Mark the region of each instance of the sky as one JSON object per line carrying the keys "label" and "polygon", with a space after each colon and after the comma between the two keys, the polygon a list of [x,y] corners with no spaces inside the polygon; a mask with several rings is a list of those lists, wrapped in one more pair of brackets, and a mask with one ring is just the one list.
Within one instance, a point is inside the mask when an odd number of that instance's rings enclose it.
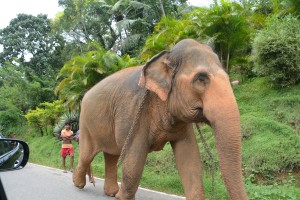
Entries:
{"label": "sky", "polygon": [[47,14],[49,19],[50,18],[54,18],[57,12],[64,10],[58,6],[58,0],[6,0],[4,1],[2,0],[0,4],[0,29],[2,29],[9,25],[9,23],[12,19],[17,17],[17,14],[21,13],[30,14],[35,16],[42,13],[43,14]]}
{"label": "sky", "polygon": [[[30,14],[35,16],[42,13],[43,14],[47,14],[49,19],[50,18],[54,18],[57,12],[64,10],[62,8],[58,6],[58,0],[6,0],[2,0],[0,4],[0,29],[2,29],[9,25],[9,23],[12,19],[17,17],[17,14],[21,13]],[[211,0],[188,0],[189,3],[196,6],[208,6],[213,1]]]}

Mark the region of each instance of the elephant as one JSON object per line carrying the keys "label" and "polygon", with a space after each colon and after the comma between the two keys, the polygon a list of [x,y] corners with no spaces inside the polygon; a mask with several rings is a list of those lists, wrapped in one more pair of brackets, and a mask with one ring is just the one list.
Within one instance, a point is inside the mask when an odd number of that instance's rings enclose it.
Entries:
{"label": "elephant", "polygon": [[[228,75],[223,68],[218,57],[208,45],[200,43],[193,39],[185,39],[180,41],[169,51],[165,50],[150,59],[145,65],[126,68],[111,75],[102,80],[90,89],[84,96],[81,103],[81,109],[79,122],[80,130],[80,155],[77,166],[73,174],[74,185],[81,189],[86,185],[85,175],[87,169],[97,152],[103,152],[105,164],[104,191],[106,195],[122,200],[134,200],[139,184],[148,153],[161,150],[168,141],[171,145],[176,164],[183,187],[186,200],[197,200],[205,199],[202,180],[201,163],[200,154],[193,128],[193,123],[206,123],[212,127],[215,137],[220,169],[225,185],[231,199],[236,200],[244,200],[248,198],[242,178],[241,143],[241,131],[239,110]],[[117,184],[117,164],[124,145],[126,150],[123,156],[121,184]],[[131,137],[127,140],[129,133]]]}

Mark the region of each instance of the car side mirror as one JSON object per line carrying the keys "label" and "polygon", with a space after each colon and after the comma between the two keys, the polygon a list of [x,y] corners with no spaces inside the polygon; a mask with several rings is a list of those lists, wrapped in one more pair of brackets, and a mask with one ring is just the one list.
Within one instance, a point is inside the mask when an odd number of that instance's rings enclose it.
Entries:
{"label": "car side mirror", "polygon": [[3,138],[5,139],[0,139],[0,173],[1,171],[14,170],[21,169],[27,164],[29,156],[29,148],[27,143],[23,141],[15,139],[9,139]]}

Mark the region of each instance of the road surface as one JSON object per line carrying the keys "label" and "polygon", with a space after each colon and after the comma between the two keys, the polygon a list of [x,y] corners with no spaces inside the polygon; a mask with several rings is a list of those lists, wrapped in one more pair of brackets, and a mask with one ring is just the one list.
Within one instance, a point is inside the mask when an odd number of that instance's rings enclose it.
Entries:
{"label": "road surface", "polygon": [[[105,196],[103,190],[103,179],[95,178],[96,183],[95,187],[87,181],[87,184],[84,189],[79,189],[74,186],[72,180],[72,172],[64,173],[59,169],[51,168],[34,164],[28,163],[24,169],[13,171],[1,172],[0,175],[8,200],[82,200],[114,200],[115,198]],[[141,188],[139,188],[136,196],[136,200],[182,200],[186,198],[173,195],[170,195]]]}

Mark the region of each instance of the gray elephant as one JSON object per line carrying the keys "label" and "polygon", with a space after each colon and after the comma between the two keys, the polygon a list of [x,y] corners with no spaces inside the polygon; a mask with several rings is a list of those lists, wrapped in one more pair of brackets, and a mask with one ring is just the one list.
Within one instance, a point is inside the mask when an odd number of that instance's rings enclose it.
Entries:
{"label": "gray elephant", "polygon": [[[171,51],[164,51],[152,58],[146,65],[124,69],[102,80],[86,93],[82,101],[80,117],[80,155],[78,165],[73,175],[73,182],[78,188],[83,188],[85,184],[85,173],[97,152],[103,152],[105,160],[105,179],[104,190],[107,195],[123,200],[130,200],[135,199],[135,194],[137,190],[147,156],[149,152],[161,150],[168,141],[172,145],[178,171],[184,188],[186,199],[191,200],[205,199],[202,182],[200,155],[193,129],[192,122],[206,122],[213,128],[222,176],[231,199],[238,200],[245,200],[247,196],[242,178],[240,116],[236,100],[234,96],[228,76],[223,69],[217,56],[210,47],[191,39],[185,39],[176,44]],[[122,178],[120,188],[117,183],[117,163],[127,136],[131,132],[132,136],[127,143],[122,168]]]}

